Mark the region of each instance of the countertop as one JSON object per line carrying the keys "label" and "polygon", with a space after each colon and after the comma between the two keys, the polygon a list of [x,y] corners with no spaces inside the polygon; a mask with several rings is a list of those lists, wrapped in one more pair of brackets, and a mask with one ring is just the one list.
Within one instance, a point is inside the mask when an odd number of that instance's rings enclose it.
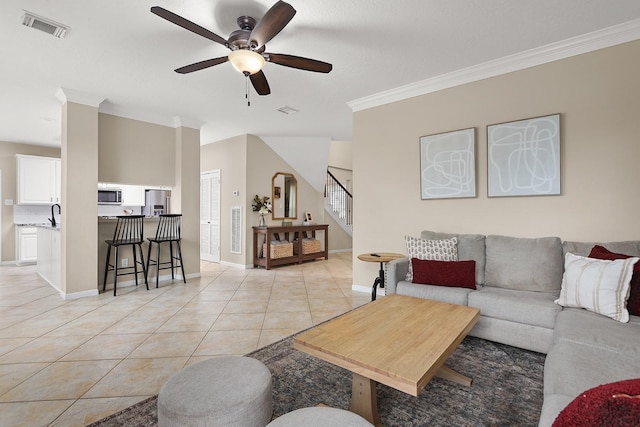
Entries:
{"label": "countertop", "polygon": [[[113,222],[117,220],[117,216],[99,216],[98,219],[99,222]],[[145,216],[143,221],[155,220],[155,221],[159,220],[159,216],[154,217],[152,216]]]}
{"label": "countertop", "polygon": [[50,229],[55,230],[60,230],[60,226],[59,222],[54,228],[50,223],[16,223],[15,226],[18,227],[34,227]]}

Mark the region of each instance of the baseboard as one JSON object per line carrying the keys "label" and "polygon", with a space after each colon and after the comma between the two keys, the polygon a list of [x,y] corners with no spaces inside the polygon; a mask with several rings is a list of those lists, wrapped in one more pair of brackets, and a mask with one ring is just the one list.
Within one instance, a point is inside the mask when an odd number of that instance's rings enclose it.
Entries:
{"label": "baseboard", "polygon": [[352,252],[352,248],[348,248],[346,249],[339,249],[329,250],[328,253],[330,254],[335,253],[339,253]]}
{"label": "baseboard", "polygon": [[98,289],[91,289],[93,290],[80,291],[82,292],[64,293],[63,291],[59,291],[60,295],[61,296],[63,300],[71,300],[78,299],[86,297],[96,296],[100,294],[99,293]]}
{"label": "baseboard", "polygon": [[[175,274],[175,279],[172,279],[171,274],[164,275],[159,275],[159,282],[175,280],[182,280],[182,274]],[[135,279],[124,281],[118,281],[117,286],[119,288],[124,287],[135,286]],[[201,277],[201,273],[196,273],[186,274],[186,279],[199,278]],[[151,276],[153,277],[148,277],[149,286],[152,287],[152,283],[155,288],[155,276]],[[113,289],[113,281],[107,283],[106,290]],[[138,279],[138,284],[144,286],[144,281],[143,277]]]}
{"label": "baseboard", "polygon": [[220,261],[219,264],[225,266],[243,269],[249,269],[253,268],[253,265],[251,264],[247,264],[247,265],[229,262],[227,261]]}
{"label": "baseboard", "polygon": [[[352,290],[358,292],[369,293],[369,295],[372,291],[372,286],[366,286],[353,284],[352,286]],[[376,294],[378,296],[382,296],[386,295],[386,290],[383,288],[378,287]]]}

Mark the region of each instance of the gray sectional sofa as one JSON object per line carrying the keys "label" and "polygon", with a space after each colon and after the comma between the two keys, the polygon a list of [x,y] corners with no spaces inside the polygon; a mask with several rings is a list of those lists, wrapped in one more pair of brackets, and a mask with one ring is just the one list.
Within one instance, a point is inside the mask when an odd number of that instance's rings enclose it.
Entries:
{"label": "gray sectional sofa", "polygon": [[630,316],[629,323],[621,323],[610,318],[582,309],[564,308],[554,303],[560,293],[564,268],[564,255],[568,252],[586,257],[594,245],[601,244],[611,251],[640,257],[640,241],[607,243],[563,242],[558,237],[524,238],[489,235],[445,233],[422,231],[421,238],[431,240],[457,238],[458,260],[476,260],[476,289],[416,284],[405,281],[410,258],[404,258],[387,263],[387,293],[396,293],[480,308],[481,317],[469,335],[547,354],[544,375],[544,401],[539,426],[550,426],[563,408],[582,392],[598,385],[625,379],[640,377],[640,316]]}

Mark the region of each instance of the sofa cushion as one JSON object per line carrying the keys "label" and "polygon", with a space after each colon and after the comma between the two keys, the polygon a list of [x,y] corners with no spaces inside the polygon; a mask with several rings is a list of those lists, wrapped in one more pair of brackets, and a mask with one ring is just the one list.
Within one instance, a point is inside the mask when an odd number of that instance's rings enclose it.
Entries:
{"label": "sofa cushion", "polygon": [[559,414],[573,399],[573,397],[560,394],[552,394],[544,397],[543,405],[538,425],[540,427],[550,427]]}
{"label": "sofa cushion", "polygon": [[622,322],[628,322],[629,314],[626,308],[626,300],[629,290],[629,285],[633,272],[634,265],[640,258],[635,257],[616,260],[600,260],[567,253],[565,257],[565,269],[560,296],[555,302],[561,306],[583,308],[595,312]]}
{"label": "sofa cushion", "polygon": [[442,286],[467,288],[476,290],[475,277],[475,260],[459,261],[420,260],[416,258],[412,258],[413,279],[412,282],[418,284],[426,284]]}
{"label": "sofa cushion", "polygon": [[556,319],[556,324],[554,332],[554,342],[569,342],[610,351],[631,353],[640,358],[640,317],[631,315],[629,323],[621,323],[614,320],[583,309],[573,308],[568,308],[559,313]]}
{"label": "sofa cushion", "polygon": [[544,390],[545,396],[549,394],[562,394],[574,397],[591,388],[606,383],[640,377],[640,357],[626,353],[621,353],[569,342],[558,342],[553,345],[546,358],[544,370]]}
{"label": "sofa cushion", "polygon": [[[428,259],[446,261],[457,261],[457,238],[434,240],[430,240],[405,236],[405,241],[409,258]],[[410,262],[406,278],[407,281],[412,281],[413,275],[411,263]]]}
{"label": "sofa cushion", "polygon": [[553,329],[555,324],[555,319],[561,308],[553,303],[558,294],[526,291],[520,291],[486,286],[481,289],[470,293],[468,297],[468,306],[480,308],[482,316],[494,318]]}
{"label": "sofa cushion", "polygon": [[634,256],[640,256],[640,241],[630,241],[608,242],[603,243],[601,242],[585,242],[565,241],[563,244],[563,257],[567,252],[582,256],[588,256],[594,246],[600,245],[612,252]]}
{"label": "sofa cushion", "polygon": [[631,379],[597,386],[582,393],[577,397],[562,410],[554,422],[553,427],[578,426],[635,426],[640,425],[640,391],[640,379]]}
{"label": "sofa cushion", "polygon": [[467,304],[469,292],[475,292],[468,288],[456,288],[430,285],[416,284],[404,281],[397,282],[396,293],[404,295],[433,300],[466,306]]}
{"label": "sofa cushion", "polygon": [[457,242],[458,260],[476,260],[476,285],[483,285],[485,282],[485,236],[478,234],[461,234],[436,232],[425,230],[421,234],[422,239],[448,239],[456,236]]}
{"label": "sofa cushion", "polygon": [[[627,309],[630,315],[640,315],[640,262],[636,262],[633,269],[633,275],[631,279],[630,286],[629,297],[627,301]],[[630,255],[621,254],[610,251],[603,246],[597,245],[592,248],[589,257],[593,258],[609,260],[622,259],[630,258]]]}
{"label": "sofa cushion", "polygon": [[491,235],[486,237],[486,253],[485,284],[490,286],[518,290],[545,292],[552,292],[560,290],[563,272],[562,244],[558,237],[531,238],[522,238]]}

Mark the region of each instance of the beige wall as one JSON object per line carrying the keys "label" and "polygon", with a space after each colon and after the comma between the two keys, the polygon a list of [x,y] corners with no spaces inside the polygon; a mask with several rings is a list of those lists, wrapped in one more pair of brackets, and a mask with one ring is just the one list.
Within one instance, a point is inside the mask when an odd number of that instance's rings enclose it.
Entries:
{"label": "beige wall", "polygon": [[[295,176],[298,184],[298,218],[293,222],[300,225],[304,211],[311,211],[315,217],[316,222],[321,223],[328,221],[324,214],[322,194],[318,192],[273,150],[258,137],[251,135],[244,135],[201,146],[201,172],[219,169],[221,182],[221,261],[242,265],[252,265],[252,227],[258,225],[259,215],[252,211],[251,203],[256,194],[271,197],[271,185],[273,176],[278,172],[289,172]],[[230,254],[230,208],[239,205],[243,210],[243,246],[241,255]],[[335,245],[344,245],[343,231],[336,225],[329,230],[330,250],[345,248]],[[274,221],[268,216],[268,225],[281,225],[281,220]],[[239,197],[231,195],[234,190],[239,190]]]}
{"label": "beige wall", "polygon": [[98,178],[100,182],[112,182],[128,184],[174,186],[175,176],[175,158],[173,154],[175,149],[175,128],[99,113],[99,165]]}
{"label": "beige wall", "polygon": [[[640,78],[640,40],[606,49],[363,111],[354,113],[354,195],[354,255],[375,250],[406,253],[403,240],[404,235],[418,236],[422,229],[468,233],[501,234],[532,237],[553,235],[570,240],[606,240],[640,239],[637,216],[640,209],[637,186],[640,181]],[[562,196],[487,198],[487,172],[486,125],[550,114],[561,113],[561,152]],[[419,137],[469,127],[476,127],[477,198],[442,200],[421,200],[419,174]],[[376,267],[354,260],[354,284],[369,284],[376,273]]]}
{"label": "beige wall", "polygon": [[334,176],[347,190],[353,194],[353,145],[352,141],[331,141],[328,164],[329,170]]}
{"label": "beige wall", "polygon": [[[247,212],[248,212],[247,226],[248,232],[246,242],[248,248],[252,251],[252,227],[258,224],[258,214],[251,211],[251,201],[256,194],[262,196],[267,195],[271,197],[273,176],[278,172],[292,173],[296,178],[298,187],[297,214],[297,219],[293,220],[293,224],[302,224],[304,213],[308,211],[312,213],[314,220],[319,224],[329,224],[329,250],[351,249],[351,238],[324,210],[324,194],[318,191],[307,181],[298,172],[257,136],[248,135],[247,165],[248,174],[247,178],[248,198]],[[271,220],[271,216],[267,216],[267,225],[281,225],[281,220]],[[248,253],[250,264],[252,261],[252,254]]]}
{"label": "beige wall", "polygon": [[98,177],[98,108],[66,101],[62,107],[62,158],[61,207],[62,211],[61,232],[61,292],[66,295],[85,296],[95,293],[97,285],[94,281],[97,274],[97,238],[98,234],[96,192]]}
{"label": "beige wall", "polygon": [[181,247],[185,273],[187,277],[200,273],[200,245],[200,225],[199,220],[200,216],[200,175],[199,171],[200,159],[200,134],[199,130],[183,127],[175,128],[175,154],[176,184],[172,193],[172,213],[182,213],[181,232]]}
{"label": "beige wall", "polygon": [[2,262],[11,261],[15,260],[15,229],[13,215],[13,206],[4,205],[4,200],[11,199],[15,203],[17,200],[17,189],[16,154],[24,154],[60,158],[60,148],[38,146],[34,145],[5,142],[0,142],[0,170],[2,173],[2,188],[0,204],[2,211],[2,222],[1,226],[2,240]]}
{"label": "beige wall", "polygon": [[[245,266],[246,260],[246,247],[242,247],[242,254],[234,254],[230,253],[231,243],[230,229],[231,219],[231,206],[241,206],[243,213],[243,230],[246,226],[247,206],[246,183],[247,179],[246,166],[247,135],[242,135],[202,146],[200,154],[200,172],[206,172],[216,170],[220,170],[220,254],[221,261]],[[239,191],[239,196],[233,196],[233,191]]]}
{"label": "beige wall", "polygon": [[352,141],[331,140],[330,147],[328,163],[329,166],[350,170],[352,169],[353,161],[353,145]]}

